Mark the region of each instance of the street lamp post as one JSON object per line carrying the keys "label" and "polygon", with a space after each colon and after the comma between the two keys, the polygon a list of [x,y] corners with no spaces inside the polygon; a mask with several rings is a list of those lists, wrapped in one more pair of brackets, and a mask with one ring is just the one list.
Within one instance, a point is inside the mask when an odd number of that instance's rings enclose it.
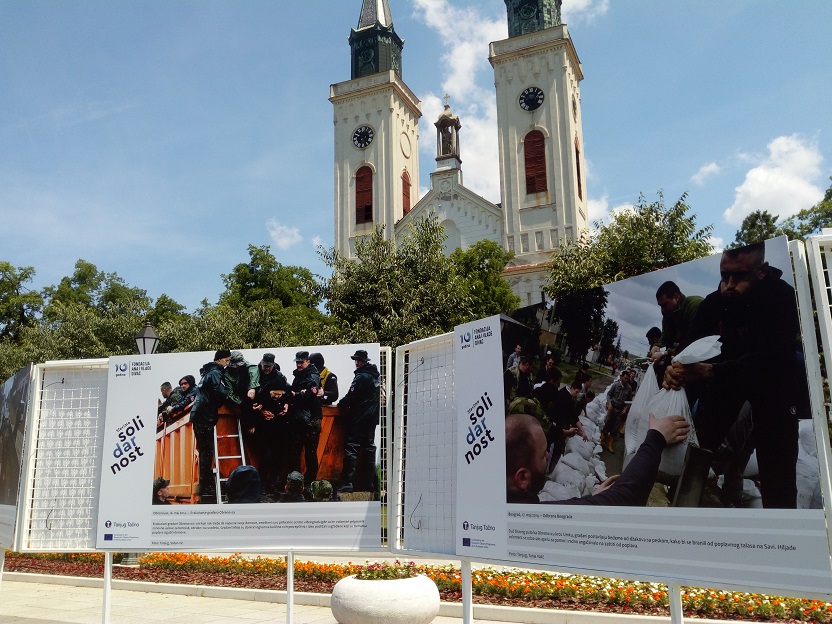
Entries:
{"label": "street lamp post", "polygon": [[139,354],[145,355],[155,353],[158,347],[160,340],[158,335],[149,321],[146,321],[144,326],[135,337],[135,340]]}
{"label": "street lamp post", "polygon": [[[159,346],[160,340],[150,321],[146,321],[145,324],[135,337],[136,346],[140,355],[154,354]],[[138,553],[123,553],[121,565],[127,565],[138,566]]]}

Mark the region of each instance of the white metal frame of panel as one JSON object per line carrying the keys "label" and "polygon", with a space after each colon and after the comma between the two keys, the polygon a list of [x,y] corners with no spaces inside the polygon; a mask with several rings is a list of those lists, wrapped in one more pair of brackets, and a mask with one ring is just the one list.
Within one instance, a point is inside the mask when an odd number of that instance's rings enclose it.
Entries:
{"label": "white metal frame of panel", "polygon": [[[386,493],[389,489],[390,477],[389,470],[391,453],[393,412],[391,408],[392,386],[393,381],[392,368],[392,349],[388,347],[381,347],[379,357],[379,368],[382,387],[382,394],[380,404],[380,446],[378,455],[380,467],[380,480],[379,487],[381,491],[382,513],[382,519],[384,518],[383,513],[384,505],[388,503]],[[387,544],[388,536],[388,523],[381,521],[381,545]]]}
{"label": "white metal frame of panel", "polygon": [[455,555],[456,482],[456,427],[454,389],[454,355],[453,334],[444,334],[398,348],[396,352],[396,404],[393,448],[395,453],[391,458],[392,485],[389,509],[394,532],[389,541],[391,551],[403,553]]}
{"label": "white metal frame of panel", "polygon": [[[808,237],[805,248],[800,242],[790,244],[797,282],[805,279],[797,280],[798,263],[803,269],[807,266],[814,296],[814,307],[808,292],[804,294],[798,289],[803,335],[807,353],[819,354],[814,328],[815,318],[811,312],[816,311],[816,318],[820,334],[827,377],[832,369],[832,305],[829,300],[832,281],[832,234]],[[807,372],[812,403],[814,424],[819,439],[818,456],[824,505],[827,512],[827,533],[832,554],[832,532],[829,525],[829,509],[832,505],[832,459],[828,427],[830,414],[828,408],[830,403],[829,388],[824,388],[818,357],[806,357]],[[795,261],[798,256],[802,262]]]}
{"label": "white metal frame of panel", "polygon": [[74,552],[94,550],[98,509],[98,491],[102,454],[104,410],[107,391],[107,359],[54,362],[37,365],[33,381],[32,404],[27,421],[26,445],[21,473],[21,494],[19,506],[15,550],[22,551]]}

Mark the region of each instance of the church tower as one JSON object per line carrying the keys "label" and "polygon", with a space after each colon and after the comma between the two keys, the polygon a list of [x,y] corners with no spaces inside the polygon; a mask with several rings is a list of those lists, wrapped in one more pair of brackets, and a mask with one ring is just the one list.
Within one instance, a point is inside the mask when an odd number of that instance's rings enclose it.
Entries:
{"label": "church tower", "polygon": [[502,208],[504,212],[504,245],[517,256],[504,274],[524,304],[539,303],[548,275],[545,263],[562,241],[576,239],[588,228],[587,201],[579,84],[583,77],[581,65],[565,25],[561,23],[561,0],[506,0],[510,38],[490,44],[489,58],[495,73]]}
{"label": "church tower", "polygon": [[356,239],[371,233],[376,225],[385,225],[385,237],[393,239],[395,224],[407,214],[417,199],[419,180],[418,149],[418,122],[421,115],[420,102],[402,80],[402,50],[404,43],[394,30],[388,0],[363,0],[357,27],[350,32],[349,41],[351,52],[351,80],[331,85],[329,98],[334,108],[335,161],[335,248],[346,257],[353,257]]}

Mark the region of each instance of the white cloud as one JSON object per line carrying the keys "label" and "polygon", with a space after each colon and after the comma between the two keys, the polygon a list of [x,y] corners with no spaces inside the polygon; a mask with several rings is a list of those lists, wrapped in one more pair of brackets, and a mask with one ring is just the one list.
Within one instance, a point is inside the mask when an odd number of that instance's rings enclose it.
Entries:
{"label": "white cloud", "polygon": [[588,198],[588,219],[591,225],[597,221],[608,222],[610,215],[609,204],[607,195],[605,195],[599,199]]}
{"label": "white cloud", "polygon": [[721,252],[725,247],[725,243],[724,238],[711,234],[708,238],[708,242],[710,243],[711,247],[713,253]]}
{"label": "white cloud", "polygon": [[634,204],[628,202],[626,203],[618,204],[614,206],[610,209],[610,214],[613,215],[617,214],[621,212],[633,212],[635,208]]}
{"label": "white cloud", "polygon": [[562,22],[566,24],[581,22],[591,23],[596,19],[606,14],[609,8],[609,0],[573,0],[563,4],[562,11]]}
{"label": "white cloud", "polygon": [[711,162],[704,165],[691,177],[691,181],[700,186],[704,184],[705,180],[710,177],[719,173],[722,169],[715,162]]}
{"label": "white cloud", "polygon": [[302,241],[302,237],[298,228],[281,224],[274,218],[270,218],[266,224],[270,237],[278,249],[285,250],[292,246],[297,244]]}
{"label": "white cloud", "polygon": [[635,206],[631,203],[623,203],[610,207],[608,197],[609,196],[605,195],[599,199],[590,198],[588,201],[588,215],[590,226],[597,222],[608,224],[610,223],[612,216],[623,211],[632,211]]}
{"label": "white cloud", "polygon": [[500,201],[499,170],[496,112],[493,90],[493,76],[491,66],[483,60],[483,50],[487,50],[490,42],[507,37],[507,26],[503,11],[490,17],[473,8],[453,6],[448,0],[415,0],[415,16],[438,34],[446,47],[442,56],[443,80],[440,93],[421,94],[423,116],[420,125],[422,154],[434,156],[436,147],[434,123],[444,107],[443,96],[448,93],[452,110],[461,119],[460,148],[465,185],[495,204]]}
{"label": "white cloud", "polygon": [[822,199],[823,191],[814,181],[819,178],[823,158],[816,144],[798,135],[779,136],[768,144],[768,155],[752,169],[748,171],[742,184],[735,189],[735,198],[733,204],[722,214],[728,223],[739,225],[748,214],[757,210],[764,210],[783,219],[793,215],[799,211],[810,207]]}
{"label": "white cloud", "polygon": [[325,245],[323,240],[320,236],[316,235],[312,237],[311,241],[314,248],[316,249],[320,246],[321,246]]}
{"label": "white cloud", "polygon": [[[483,50],[487,50],[490,42],[507,38],[507,26],[505,8],[488,14],[485,10],[469,6],[463,7],[453,0],[414,0],[414,17],[436,32],[445,47],[441,60],[443,82],[439,93],[430,92],[420,94],[423,116],[420,122],[421,149],[422,155],[434,157],[436,148],[434,123],[443,109],[442,97],[448,93],[452,110],[461,119],[460,148],[465,185],[488,200],[496,203],[500,201],[499,164],[496,105],[493,87],[493,70],[483,57]],[[563,22],[590,22],[606,13],[609,7],[609,0],[574,0],[562,9]]]}

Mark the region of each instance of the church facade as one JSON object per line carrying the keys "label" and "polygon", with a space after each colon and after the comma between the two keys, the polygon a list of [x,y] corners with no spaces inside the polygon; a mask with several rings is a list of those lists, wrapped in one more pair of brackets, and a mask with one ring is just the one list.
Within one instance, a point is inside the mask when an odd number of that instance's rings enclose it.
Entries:
{"label": "church facade", "polygon": [[331,86],[330,97],[334,110],[335,148],[335,248],[346,257],[354,256],[355,242],[382,223],[386,236],[399,239],[407,233],[410,222],[435,212],[447,233],[446,252],[468,247],[480,240],[493,240],[516,255],[503,274],[525,306],[541,302],[548,275],[546,264],[553,250],[566,240],[575,240],[588,225],[579,84],[583,77],[577,53],[560,18],[561,0],[506,0],[509,38],[490,44],[489,57],[495,76],[501,197],[497,205],[463,186],[462,165],[464,138],[462,123],[447,104],[435,123],[436,158],[427,193],[418,198],[420,102],[402,79],[402,40],[395,31],[388,0],[363,0],[358,25],[350,34],[351,79]]}

